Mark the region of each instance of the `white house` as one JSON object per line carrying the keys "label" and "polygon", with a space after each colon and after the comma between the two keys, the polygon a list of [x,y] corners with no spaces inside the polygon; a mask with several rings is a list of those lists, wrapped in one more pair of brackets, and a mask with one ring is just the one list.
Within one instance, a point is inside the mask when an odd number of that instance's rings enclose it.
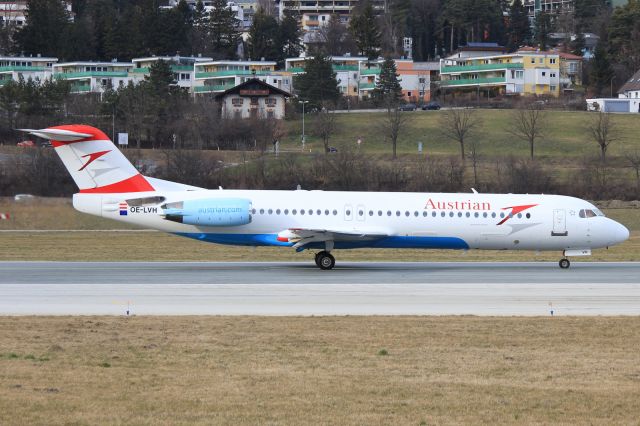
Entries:
{"label": "white house", "polygon": [[629,99],[630,103],[630,112],[636,112],[640,113],[640,70],[638,70],[620,89],[618,92],[619,98]]}
{"label": "white house", "polygon": [[285,100],[291,94],[276,87],[272,86],[257,78],[253,78],[246,81],[217,95],[216,99],[222,102],[222,107],[221,112],[223,117],[230,118],[266,118],[283,119],[285,115]]}

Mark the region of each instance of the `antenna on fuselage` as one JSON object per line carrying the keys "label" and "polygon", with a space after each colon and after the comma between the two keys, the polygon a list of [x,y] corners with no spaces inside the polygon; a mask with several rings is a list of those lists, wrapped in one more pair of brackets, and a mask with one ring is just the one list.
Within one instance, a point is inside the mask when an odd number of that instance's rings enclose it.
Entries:
{"label": "antenna on fuselage", "polygon": [[471,189],[474,194],[478,194],[477,190],[475,188],[471,188]]}

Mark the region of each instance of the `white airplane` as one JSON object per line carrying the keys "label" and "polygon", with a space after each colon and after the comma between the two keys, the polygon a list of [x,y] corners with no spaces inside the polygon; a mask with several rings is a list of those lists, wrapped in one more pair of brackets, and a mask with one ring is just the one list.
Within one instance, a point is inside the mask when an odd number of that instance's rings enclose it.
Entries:
{"label": "white airplane", "polygon": [[494,250],[551,250],[563,252],[559,265],[563,269],[571,266],[568,257],[590,255],[592,249],[611,246],[627,240],[630,232],[622,225],[608,218],[591,203],[577,198],[556,195],[526,194],[432,193],[353,192],[295,190],[291,191],[204,189],[141,175],[101,130],[85,125],[64,125],[39,130],[23,129],[32,134],[49,140],[80,189],[73,197],[74,208],[82,212],[213,243],[249,246],[277,246],[318,250],[314,260],[318,267],[325,270],[334,268],[335,260],[331,253],[334,249],[369,248],[479,249]]}

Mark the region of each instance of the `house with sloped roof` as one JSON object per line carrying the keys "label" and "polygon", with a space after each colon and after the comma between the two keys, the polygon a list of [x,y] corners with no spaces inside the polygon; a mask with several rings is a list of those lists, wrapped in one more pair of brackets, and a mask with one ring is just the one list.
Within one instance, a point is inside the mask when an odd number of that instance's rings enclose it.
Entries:
{"label": "house with sloped roof", "polygon": [[257,78],[252,78],[217,95],[215,99],[222,103],[221,113],[223,118],[256,118],[283,119],[285,115],[285,102],[286,98],[291,96],[290,93],[273,86]]}
{"label": "house with sloped roof", "polygon": [[638,70],[618,91],[619,98],[625,98],[630,99],[630,112],[636,112],[640,113],[640,70]]}

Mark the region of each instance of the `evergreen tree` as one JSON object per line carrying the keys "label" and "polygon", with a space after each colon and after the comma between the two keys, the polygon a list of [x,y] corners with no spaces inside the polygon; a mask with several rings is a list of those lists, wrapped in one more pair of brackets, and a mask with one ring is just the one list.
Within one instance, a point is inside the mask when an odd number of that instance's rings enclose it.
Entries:
{"label": "evergreen tree", "polygon": [[349,29],[353,36],[359,52],[365,56],[370,60],[377,58],[381,45],[381,35],[371,2],[367,2],[363,9],[361,14],[352,15],[350,20]]}
{"label": "evergreen tree", "polygon": [[591,61],[591,68],[589,76],[590,85],[590,89],[594,97],[609,95],[610,87],[614,73],[606,50],[600,42],[596,47],[593,58]]}
{"label": "evergreen tree", "polygon": [[530,28],[527,11],[520,0],[514,0],[509,9],[508,41],[508,47],[511,51],[515,51],[521,46],[527,44],[530,37]]}
{"label": "evergreen tree", "polygon": [[203,1],[198,0],[193,11],[192,18],[192,23],[189,38],[193,54],[201,54],[205,52],[208,38],[208,13],[205,11]]}
{"label": "evergreen tree", "polygon": [[294,82],[294,86],[298,92],[298,94],[301,99],[310,101],[313,106],[319,108],[329,102],[336,103],[341,95],[336,78],[336,74],[333,70],[331,62],[329,58],[319,54],[306,61],[305,72],[295,77]]}
{"label": "evergreen tree", "polygon": [[215,59],[235,59],[238,45],[240,40],[240,35],[238,31],[238,21],[234,12],[227,4],[227,0],[213,0],[212,4],[213,8],[209,15],[207,22],[208,32],[208,39],[210,43],[205,53]]}
{"label": "evergreen tree", "polygon": [[276,19],[272,16],[268,15],[260,8],[254,16],[253,23],[249,30],[248,47],[249,56],[254,60],[259,60],[264,57],[267,60],[276,60],[281,56],[279,45],[279,27]]}
{"label": "evergreen tree", "polygon": [[640,0],[630,0],[625,6],[617,7],[614,11],[608,29],[609,49],[613,59],[618,63],[624,66],[626,72],[629,76],[636,72],[640,67]]}
{"label": "evergreen tree", "polygon": [[395,105],[402,97],[402,90],[397,72],[395,61],[390,57],[386,57],[381,66],[380,73],[376,86],[372,92],[373,98],[379,101],[385,100]]}
{"label": "evergreen tree", "polygon": [[16,51],[34,55],[39,53],[45,56],[51,56],[63,58],[64,40],[64,36],[69,25],[69,16],[63,3],[59,0],[27,0],[26,17],[26,22],[23,28],[16,33]]}
{"label": "evergreen tree", "polygon": [[301,40],[302,36],[298,22],[298,15],[293,11],[289,9],[284,11],[284,16],[280,23],[279,30],[280,35],[279,39],[279,43],[282,53],[281,57],[279,58],[282,64],[284,64],[284,59],[291,57],[295,57],[299,56],[302,50]]}
{"label": "evergreen tree", "polygon": [[544,11],[540,11],[536,16],[535,21],[535,41],[538,46],[540,50],[546,50],[549,44],[549,35],[552,31],[552,24],[550,15]]}

